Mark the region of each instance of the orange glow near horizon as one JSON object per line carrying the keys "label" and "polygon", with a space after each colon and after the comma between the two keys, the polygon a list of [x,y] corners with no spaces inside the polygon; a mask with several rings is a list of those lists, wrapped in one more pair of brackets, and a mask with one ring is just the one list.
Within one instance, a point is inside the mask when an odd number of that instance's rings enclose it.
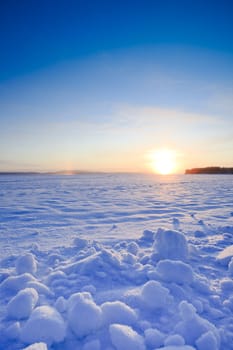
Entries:
{"label": "orange glow near horizon", "polygon": [[175,173],[177,169],[176,156],[176,152],[171,150],[165,149],[162,149],[155,151],[150,154],[150,164],[153,171],[154,172],[161,175],[167,175]]}

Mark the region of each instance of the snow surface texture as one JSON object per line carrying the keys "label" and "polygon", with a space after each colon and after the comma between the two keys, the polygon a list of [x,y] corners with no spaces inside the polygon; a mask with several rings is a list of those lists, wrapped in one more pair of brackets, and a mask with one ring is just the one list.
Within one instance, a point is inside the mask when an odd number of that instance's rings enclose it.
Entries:
{"label": "snow surface texture", "polygon": [[72,177],[58,176],[0,177],[1,208],[0,245],[1,252],[0,269],[0,350],[144,350],[229,350],[233,349],[233,198],[232,176],[191,176],[157,177],[117,175],[83,175]]}

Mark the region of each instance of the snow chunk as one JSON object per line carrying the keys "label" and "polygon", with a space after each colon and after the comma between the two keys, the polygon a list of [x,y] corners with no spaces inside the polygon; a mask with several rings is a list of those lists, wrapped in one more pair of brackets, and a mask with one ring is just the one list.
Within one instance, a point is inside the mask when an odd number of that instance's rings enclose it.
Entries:
{"label": "snow chunk", "polygon": [[45,343],[39,342],[41,343],[35,343],[23,349],[24,350],[47,350],[48,348],[47,349],[47,344]]}
{"label": "snow chunk", "polygon": [[158,255],[159,259],[184,260],[186,260],[188,256],[188,245],[185,236],[181,232],[172,230],[166,230],[159,229],[156,234],[155,237],[154,245],[153,246],[155,251]]}
{"label": "snow chunk", "polygon": [[216,338],[213,333],[214,332],[209,331],[201,335],[201,337],[196,341],[197,349],[200,350],[218,350],[218,345],[216,339]]}
{"label": "snow chunk", "polygon": [[20,334],[20,324],[19,322],[15,322],[13,323],[6,329],[5,333],[7,337],[8,338],[14,340],[19,338]]}
{"label": "snow chunk", "polygon": [[87,247],[88,244],[88,240],[83,238],[77,237],[76,237],[73,242],[76,248],[80,250]]}
{"label": "snow chunk", "polygon": [[222,251],[220,252],[216,258],[216,259],[221,265],[226,266],[227,266],[233,256],[233,245],[230,246],[226,248]]}
{"label": "snow chunk", "polygon": [[166,282],[174,282],[180,284],[191,284],[193,281],[193,271],[190,265],[187,264],[181,261],[165,260],[160,260],[156,267],[156,271],[161,279]]}
{"label": "snow chunk", "polygon": [[139,250],[139,247],[137,243],[134,241],[133,241],[129,243],[127,247],[127,251],[132,254],[134,255],[138,255],[137,254]]}
{"label": "snow chunk", "polygon": [[44,284],[40,282],[36,281],[29,281],[28,283],[27,281],[27,286],[32,288],[36,289],[39,294],[43,294],[47,296],[52,297],[53,295],[53,294],[49,288]]}
{"label": "snow chunk", "polygon": [[54,305],[57,310],[61,313],[65,312],[67,308],[67,301],[63,296],[59,296],[61,297],[58,297],[55,303],[55,305]]}
{"label": "snow chunk", "polygon": [[84,350],[99,350],[101,349],[101,345],[99,340],[97,339],[90,341],[84,344],[83,349]]}
{"label": "snow chunk", "polygon": [[146,229],[146,230],[143,231],[143,236],[142,234],[141,240],[143,240],[148,242],[152,242],[154,240],[155,232]]}
{"label": "snow chunk", "polygon": [[101,326],[102,320],[102,311],[100,307],[96,305],[92,298],[90,293],[86,292],[81,293],[76,293],[71,296],[68,301],[68,322],[71,328],[76,335],[80,338],[89,334],[97,330]]}
{"label": "snow chunk", "polygon": [[198,338],[200,338],[205,332],[211,331],[216,340],[216,342],[219,346],[220,337],[218,332],[214,325],[207,320],[203,318],[196,314],[196,310],[194,306],[186,301],[182,301],[179,305],[180,314],[182,319],[182,321],[178,323],[174,330],[184,337],[186,344],[194,345]]}
{"label": "snow chunk", "polygon": [[34,255],[30,253],[26,253],[26,254],[19,257],[16,262],[16,270],[17,274],[22,274],[27,272],[33,274],[35,274],[37,270],[37,262]]}
{"label": "snow chunk", "polygon": [[7,306],[7,313],[9,317],[17,319],[21,319],[28,318],[36,305],[38,301],[39,296],[36,290],[32,288],[27,288],[20,291],[19,291],[17,295],[11,299]]}
{"label": "snow chunk", "polygon": [[32,281],[36,281],[36,279],[29,273],[25,273],[19,276],[11,276],[5,279],[0,285],[0,290],[6,291],[12,293],[17,293],[18,291],[27,287],[27,283]]}
{"label": "snow chunk", "polygon": [[144,303],[148,308],[153,309],[161,308],[166,307],[170,300],[171,300],[171,296],[169,294],[169,290],[161,285],[162,284],[157,281],[155,281],[151,280],[153,281],[148,281],[143,287],[141,293],[141,297]]}
{"label": "snow chunk", "polygon": [[103,322],[106,324],[117,323],[129,325],[133,325],[136,321],[137,320],[137,316],[134,310],[124,303],[120,301],[116,301],[112,302],[106,302],[101,305],[101,307],[103,314]]}
{"label": "snow chunk", "polygon": [[111,340],[113,345],[115,346],[116,350],[120,350],[124,349],[131,350],[145,350],[145,347],[143,338],[135,331],[130,327],[125,325],[117,324],[111,324],[109,328]]}
{"label": "snow chunk", "polygon": [[152,348],[159,347],[163,345],[165,337],[165,334],[156,329],[151,328],[147,328],[144,333],[145,335],[145,339],[146,345]]}
{"label": "snow chunk", "polygon": [[173,334],[175,335],[171,335],[167,337],[164,343],[165,346],[171,345],[176,346],[181,346],[185,345],[185,341],[183,337],[182,336],[178,334]]}
{"label": "snow chunk", "polygon": [[61,316],[56,309],[49,306],[40,306],[33,310],[32,314],[28,320],[25,324],[21,331],[21,337],[22,341],[26,343],[43,342],[47,343],[48,346],[55,342],[60,342],[64,340],[66,331],[64,322]]}

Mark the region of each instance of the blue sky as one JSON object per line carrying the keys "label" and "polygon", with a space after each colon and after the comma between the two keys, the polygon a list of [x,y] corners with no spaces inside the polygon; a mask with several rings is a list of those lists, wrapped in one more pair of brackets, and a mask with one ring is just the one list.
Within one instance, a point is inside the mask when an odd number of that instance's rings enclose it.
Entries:
{"label": "blue sky", "polygon": [[174,0],[116,1],[23,1],[11,1],[1,2],[0,13],[0,170],[40,170],[77,169],[123,171],[147,171],[149,153],[162,147],[176,150],[179,165],[177,170],[182,172],[186,167],[210,165],[233,166],[233,22],[233,1],[178,1]]}

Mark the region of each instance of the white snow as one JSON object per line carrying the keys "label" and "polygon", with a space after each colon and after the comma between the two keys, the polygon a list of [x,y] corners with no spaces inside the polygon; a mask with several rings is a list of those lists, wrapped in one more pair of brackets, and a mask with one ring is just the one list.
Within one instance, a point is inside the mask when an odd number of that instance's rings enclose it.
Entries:
{"label": "white snow", "polygon": [[120,350],[124,349],[131,350],[145,350],[145,347],[143,337],[141,336],[129,326],[118,324],[111,324],[109,328],[110,335],[112,343],[115,346],[116,350]]}
{"label": "white snow", "polygon": [[66,332],[65,325],[64,321],[59,313],[53,308],[49,306],[40,306],[34,309],[30,317],[22,328],[21,333],[21,340],[26,343],[46,342],[47,346],[57,342],[61,342],[64,340]]}
{"label": "white snow", "polygon": [[39,297],[37,291],[33,288],[26,288],[19,291],[16,296],[13,297],[10,301],[7,306],[7,311],[8,317],[16,319],[21,319],[28,318],[36,305],[38,301]]}
{"label": "white snow", "polygon": [[37,270],[37,263],[34,255],[30,253],[26,253],[18,258],[16,262],[16,270],[17,274],[22,274],[26,272],[33,274],[35,274]]}
{"label": "white snow", "polygon": [[143,285],[141,293],[141,297],[143,302],[145,306],[152,310],[160,308],[163,308],[169,304],[171,300],[171,296],[169,294],[169,290],[161,285],[161,283],[157,281],[149,281]]}
{"label": "white snow", "polygon": [[193,271],[190,265],[187,264],[181,261],[165,260],[160,260],[156,266],[156,270],[159,276],[163,281],[168,282],[174,282],[180,284],[191,284],[193,281],[194,276],[193,275]]}
{"label": "white snow", "polygon": [[1,217],[0,234],[0,349],[9,350],[27,349],[32,350],[125,350],[232,350],[233,338],[233,298],[232,294],[233,286],[233,217],[232,213],[233,189],[231,176],[183,176],[161,177],[141,175],[106,175],[56,176],[0,177],[0,213]]}
{"label": "white snow", "polygon": [[87,335],[96,331],[100,328],[102,320],[102,311],[100,307],[96,305],[92,298],[90,293],[86,292],[76,293],[71,296],[68,301],[68,323],[74,333],[77,337],[81,338]]}
{"label": "white snow", "polygon": [[154,249],[157,254],[159,259],[169,259],[186,260],[188,255],[188,245],[184,234],[178,231],[172,230],[165,230],[159,229],[156,234],[155,237],[154,245]]}
{"label": "white snow", "polygon": [[165,338],[165,334],[158,330],[159,329],[147,328],[144,333],[145,337],[145,341],[146,345],[150,348],[157,348],[161,347],[164,343]]}
{"label": "white snow", "polygon": [[134,309],[133,309],[124,303],[120,301],[115,301],[113,302],[106,302],[101,305],[102,312],[103,316],[103,321],[105,324],[118,323],[122,324],[131,325],[135,324],[137,320],[137,315]]}

